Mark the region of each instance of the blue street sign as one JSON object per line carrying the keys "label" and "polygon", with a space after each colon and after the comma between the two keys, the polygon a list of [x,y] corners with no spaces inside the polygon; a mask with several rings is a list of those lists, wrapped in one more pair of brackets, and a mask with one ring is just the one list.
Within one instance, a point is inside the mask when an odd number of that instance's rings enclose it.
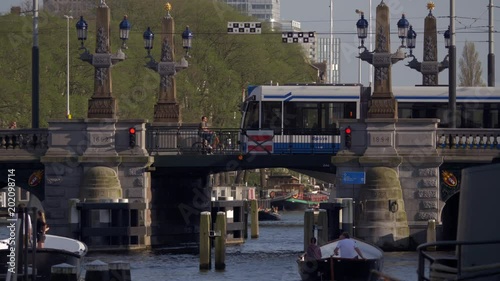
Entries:
{"label": "blue street sign", "polygon": [[343,173],[342,182],[344,184],[365,184],[365,176],[366,176],[365,172],[345,172]]}

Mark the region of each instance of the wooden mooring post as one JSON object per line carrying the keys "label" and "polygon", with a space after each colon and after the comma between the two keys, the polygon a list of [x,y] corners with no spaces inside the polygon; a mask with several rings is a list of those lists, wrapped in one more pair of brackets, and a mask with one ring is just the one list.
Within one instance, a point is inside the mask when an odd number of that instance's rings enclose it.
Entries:
{"label": "wooden mooring post", "polygon": [[215,237],[215,270],[224,270],[226,265],[225,263],[226,251],[226,236],[227,228],[226,221],[227,221],[225,212],[218,212],[216,220]]}
{"label": "wooden mooring post", "polygon": [[51,276],[50,281],[77,281],[77,269],[75,266],[64,263],[52,266],[51,271]]}

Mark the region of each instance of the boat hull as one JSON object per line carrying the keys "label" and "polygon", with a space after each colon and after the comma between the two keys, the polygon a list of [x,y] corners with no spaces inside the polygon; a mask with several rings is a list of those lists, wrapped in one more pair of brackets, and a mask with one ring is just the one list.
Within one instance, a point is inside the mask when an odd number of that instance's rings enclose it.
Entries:
{"label": "boat hull", "polygon": [[383,263],[383,251],[375,245],[355,238],[351,238],[362,253],[365,259],[353,259],[341,258],[338,256],[331,256],[340,240],[334,240],[320,247],[322,258],[317,260],[309,260],[305,254],[299,257],[297,261],[299,274],[301,276],[301,280],[306,281],[329,280],[342,281],[346,280],[351,281],[368,281],[372,270],[382,271]]}
{"label": "boat hull", "polygon": [[[37,281],[50,281],[51,268],[52,266],[64,263],[75,266],[77,269],[77,276],[80,274],[83,263],[83,259],[87,252],[87,246],[83,243],[77,240],[65,237],[46,234],[45,247],[40,249],[36,249],[36,255],[35,260],[37,272]],[[9,254],[11,253],[9,248],[10,246],[8,238],[0,241],[0,276],[4,276],[8,272],[10,259]],[[26,258],[30,267],[33,263],[33,253],[31,248],[29,248],[27,257],[24,257],[25,253],[23,249],[16,257],[17,261],[21,264],[23,258]],[[22,273],[20,269],[17,273]]]}
{"label": "boat hull", "polygon": [[377,260],[350,259],[332,258],[325,258],[327,259],[315,260],[309,260],[297,261],[300,276],[302,281],[312,281],[329,280],[342,281],[346,280],[353,281],[365,281],[369,279],[372,270],[381,270],[381,263]]}
{"label": "boat hull", "polygon": [[277,221],[281,220],[281,216],[277,213],[271,211],[259,210],[258,215],[259,222],[260,221]]}
{"label": "boat hull", "polygon": [[[83,257],[78,254],[62,250],[54,249],[37,249],[36,254],[37,281],[50,281],[51,268],[52,266],[64,263],[75,266],[79,270],[83,262]],[[6,249],[2,249],[0,252],[0,264],[5,265],[0,267],[0,275],[6,274],[8,269],[7,264],[9,261],[9,257],[6,255],[10,254],[10,251]],[[33,255],[31,249],[29,249],[27,258],[29,265],[33,264]]]}

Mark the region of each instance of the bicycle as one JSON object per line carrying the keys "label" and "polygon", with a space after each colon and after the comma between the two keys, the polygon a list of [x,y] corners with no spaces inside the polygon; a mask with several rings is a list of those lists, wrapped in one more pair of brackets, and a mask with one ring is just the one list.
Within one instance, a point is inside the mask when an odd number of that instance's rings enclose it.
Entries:
{"label": "bicycle", "polygon": [[204,155],[213,154],[218,152],[220,153],[223,151],[224,147],[223,143],[220,142],[220,140],[216,134],[214,132],[213,137],[213,143],[211,146],[206,139],[200,136],[200,141],[194,142],[191,147],[193,152],[197,152]]}

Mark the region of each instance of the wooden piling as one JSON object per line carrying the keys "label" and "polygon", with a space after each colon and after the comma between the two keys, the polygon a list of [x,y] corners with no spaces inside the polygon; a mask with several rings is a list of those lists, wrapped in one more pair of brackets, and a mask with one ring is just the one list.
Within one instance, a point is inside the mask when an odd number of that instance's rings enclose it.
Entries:
{"label": "wooden piling", "polygon": [[304,216],[304,252],[306,252],[311,238],[314,237],[314,210],[310,209],[309,209],[305,211]]}
{"label": "wooden piling", "polygon": [[227,227],[226,222],[226,212],[218,212],[216,220],[216,230],[215,228],[216,233],[221,235],[215,237],[215,270],[224,270],[225,268],[226,245],[226,231]]}
{"label": "wooden piling", "polygon": [[110,279],[109,272],[109,268],[108,264],[98,260],[93,261],[93,262],[86,264],[86,268],[85,281],[109,281]]}
{"label": "wooden piling", "polygon": [[77,281],[77,269],[75,266],[64,263],[62,264],[55,265],[51,267],[51,274],[50,281]]}
{"label": "wooden piling", "polygon": [[205,211],[200,214],[201,218],[200,219],[200,262],[199,266],[200,270],[211,270],[210,238],[211,212]]}
{"label": "wooden piling", "polygon": [[109,265],[110,281],[131,281],[131,277],[130,264],[125,262],[120,261],[110,262]]}
{"label": "wooden piling", "polygon": [[244,229],[243,238],[246,239],[248,238],[248,221],[249,205],[249,201],[245,199],[244,202]]}
{"label": "wooden piling", "polygon": [[[429,221],[428,219],[427,236],[427,243],[436,242],[436,222],[434,219],[430,219]],[[436,251],[436,246],[430,246],[426,248],[429,251]]]}
{"label": "wooden piling", "polygon": [[329,241],[329,233],[328,216],[327,212],[324,208],[319,210],[317,221],[318,229],[317,245],[321,246],[325,244]]}
{"label": "wooden piling", "polygon": [[257,200],[253,199],[255,200],[250,200],[251,202],[251,237],[252,239],[260,237],[259,236],[259,229],[258,210],[258,204]]}

